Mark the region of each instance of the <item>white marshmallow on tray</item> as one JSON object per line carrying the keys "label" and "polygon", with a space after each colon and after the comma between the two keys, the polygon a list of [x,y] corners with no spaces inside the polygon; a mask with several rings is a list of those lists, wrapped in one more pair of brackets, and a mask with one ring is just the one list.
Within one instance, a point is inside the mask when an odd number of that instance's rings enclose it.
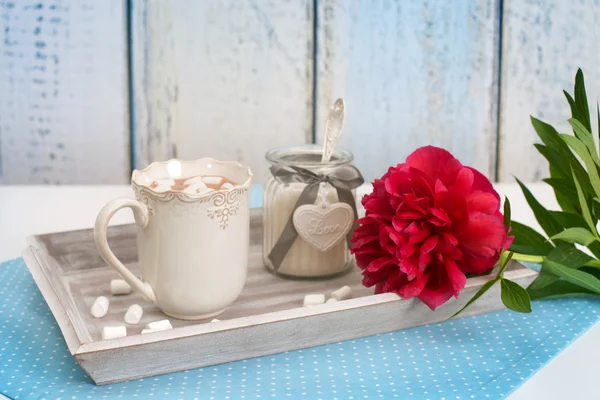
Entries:
{"label": "white marshmallow on tray", "polygon": [[338,301],[340,301],[348,299],[351,297],[351,288],[348,286],[344,286],[340,288],[333,292],[332,292],[330,297],[335,299]]}
{"label": "white marshmallow on tray", "polygon": [[127,337],[127,331],[125,326],[106,326],[102,328],[102,339],[105,340],[123,337]]}
{"label": "white marshmallow on tray", "polygon": [[129,284],[125,281],[121,279],[114,279],[110,281],[110,284],[111,294],[115,295],[119,295],[128,294],[131,292],[131,288]]}
{"label": "white marshmallow on tray", "polygon": [[142,307],[137,304],[132,304],[128,309],[124,316],[124,321],[128,324],[136,324],[140,321],[143,314],[143,310]]}
{"label": "white marshmallow on tray", "polygon": [[325,302],[327,303],[331,303],[338,302],[338,300],[334,298],[330,298]]}
{"label": "white marshmallow on tray", "polygon": [[107,313],[109,306],[109,301],[107,297],[103,296],[98,296],[100,297],[97,297],[93,304],[91,308],[91,314],[96,318],[100,318],[104,317]]}
{"label": "white marshmallow on tray", "polygon": [[145,334],[155,332],[159,332],[151,329],[143,329],[141,332],[141,334]]}
{"label": "white marshmallow on tray", "polygon": [[155,331],[159,331],[172,329],[172,326],[169,320],[165,319],[166,320],[163,320],[152,322],[146,325],[146,329],[149,329]]}
{"label": "white marshmallow on tray", "polygon": [[201,178],[203,179],[202,180],[206,185],[210,185],[221,186],[222,182],[223,182],[223,178],[219,176],[205,176]]}
{"label": "white marshmallow on tray", "polygon": [[304,307],[308,307],[317,305],[325,303],[325,295],[323,294],[309,294],[304,297],[303,306]]}
{"label": "white marshmallow on tray", "polygon": [[212,318],[211,323],[216,323],[221,321],[218,319],[213,319]]}

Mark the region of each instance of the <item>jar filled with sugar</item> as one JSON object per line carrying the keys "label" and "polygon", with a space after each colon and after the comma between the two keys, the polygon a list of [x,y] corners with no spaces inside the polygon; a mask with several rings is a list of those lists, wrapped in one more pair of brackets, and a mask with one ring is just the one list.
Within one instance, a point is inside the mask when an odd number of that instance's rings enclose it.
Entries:
{"label": "jar filled with sugar", "polygon": [[346,272],[350,266],[352,258],[350,254],[348,241],[357,220],[355,189],[364,182],[360,172],[352,164],[353,157],[350,152],[342,150],[335,151],[329,161],[321,162],[323,148],[316,145],[301,145],[271,149],[266,154],[266,159],[271,165],[264,189],[263,210],[264,237],[263,242],[263,258],[266,268],[280,276],[296,278],[320,278],[333,276]]}

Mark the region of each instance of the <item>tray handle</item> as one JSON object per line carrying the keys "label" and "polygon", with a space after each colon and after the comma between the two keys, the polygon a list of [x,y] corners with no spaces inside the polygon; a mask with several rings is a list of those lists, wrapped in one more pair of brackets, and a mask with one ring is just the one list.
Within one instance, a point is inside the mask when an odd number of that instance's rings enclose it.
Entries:
{"label": "tray handle", "polygon": [[102,209],[97,217],[94,230],[94,241],[101,257],[111,266],[116,269],[127,283],[142,294],[144,298],[154,303],[156,299],[154,292],[149,284],[142,281],[131,272],[114,254],[110,248],[107,241],[107,232],[108,224],[113,215],[119,210],[123,208],[131,208],[137,225],[143,229],[147,227],[149,220],[149,213],[146,205],[136,200],[128,198],[117,198],[107,203]]}

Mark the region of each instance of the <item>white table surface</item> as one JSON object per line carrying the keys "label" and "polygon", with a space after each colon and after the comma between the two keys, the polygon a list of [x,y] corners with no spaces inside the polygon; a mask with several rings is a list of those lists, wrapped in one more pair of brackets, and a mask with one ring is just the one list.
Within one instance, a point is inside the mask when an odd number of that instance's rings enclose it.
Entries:
{"label": "white table surface", "polygon": [[[25,246],[25,238],[31,235],[92,227],[97,213],[106,202],[116,197],[133,195],[130,187],[123,185],[115,186],[103,185],[101,186],[0,186],[0,262],[19,257]],[[549,399],[587,399],[600,397],[597,384],[598,374],[595,361],[600,359],[600,324],[597,324],[543,368],[509,397],[513,400]],[[513,219],[534,227],[538,226],[517,185],[513,184],[499,184],[495,187],[502,196],[508,196],[511,202]],[[547,207],[558,208],[551,189],[543,184],[531,184],[530,189],[540,202]],[[117,213],[113,219],[111,224],[120,224],[133,222],[133,216],[130,210],[124,210]]]}

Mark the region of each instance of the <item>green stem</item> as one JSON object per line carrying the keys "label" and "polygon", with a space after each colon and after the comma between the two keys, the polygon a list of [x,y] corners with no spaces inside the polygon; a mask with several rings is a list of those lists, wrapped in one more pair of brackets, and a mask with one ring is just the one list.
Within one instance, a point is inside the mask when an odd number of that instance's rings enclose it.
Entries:
{"label": "green stem", "polygon": [[545,257],[543,256],[531,255],[516,253],[515,252],[512,258],[514,260],[515,260],[527,262],[537,263],[541,264],[544,261]]}

